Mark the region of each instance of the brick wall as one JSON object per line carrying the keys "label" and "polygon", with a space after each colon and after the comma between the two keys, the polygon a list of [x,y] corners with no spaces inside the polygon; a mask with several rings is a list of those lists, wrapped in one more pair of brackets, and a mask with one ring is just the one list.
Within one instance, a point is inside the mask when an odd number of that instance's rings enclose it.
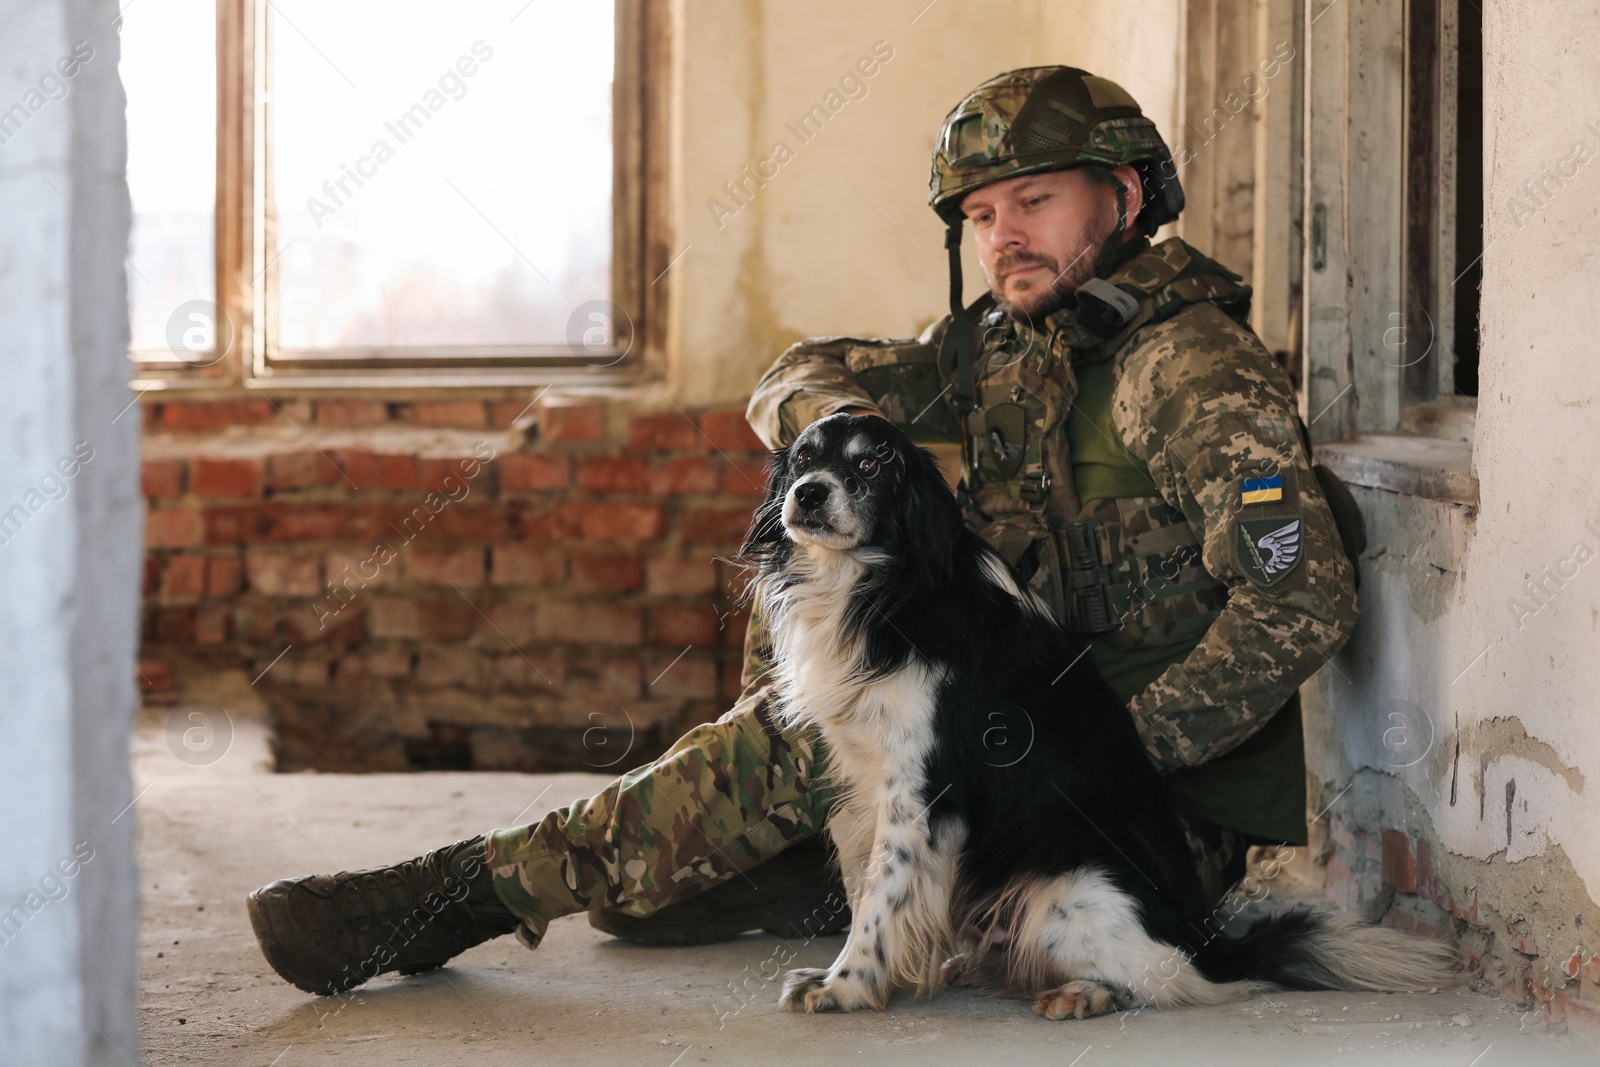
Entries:
{"label": "brick wall", "polygon": [[1542,930],[1529,921],[1527,907],[1504,913],[1486,902],[1499,894],[1499,887],[1478,884],[1487,867],[1482,862],[1440,852],[1427,833],[1388,825],[1362,826],[1334,816],[1323,847],[1326,863],[1324,894],[1338,908],[1415,933],[1453,938],[1480,986],[1505,992],[1523,1011],[1522,1027],[1567,1027],[1591,1040],[1600,1040],[1600,954],[1589,948],[1579,908],[1554,899],[1544,903],[1567,920],[1576,914],[1576,924],[1554,923]]}
{"label": "brick wall", "polygon": [[148,504],[140,669],[148,700],[176,694],[188,674],[242,669],[273,710],[282,768],[388,770],[431,768],[621,770],[655,756],[691,725],[720,716],[737,692],[744,618],[736,606],[737,569],[729,563],[762,490],[766,452],[737,410],[640,412],[593,400],[545,397],[539,406],[477,401],[390,403],[370,400],[165,402],[145,406],[143,490]]}

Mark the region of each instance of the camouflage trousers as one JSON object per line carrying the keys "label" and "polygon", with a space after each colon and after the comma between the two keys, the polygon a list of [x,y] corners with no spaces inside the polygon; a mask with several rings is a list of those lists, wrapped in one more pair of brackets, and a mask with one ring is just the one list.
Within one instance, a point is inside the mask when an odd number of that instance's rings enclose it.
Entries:
{"label": "camouflage trousers", "polygon": [[822,745],[813,730],[781,730],[771,716],[767,685],[749,687],[733,707],[716,722],[695,727],[654,762],[621,775],[596,796],[554,811],[532,826],[493,831],[487,837],[496,893],[524,921],[517,934],[530,947],[538,944],[552,919],[593,908],[617,909],[628,915],[643,917],[763,863],[785,849],[822,831],[830,804],[822,770]]}
{"label": "camouflage trousers", "polygon": [[[732,709],[715,722],[694,728],[654,762],[623,774],[595,796],[556,810],[530,826],[492,831],[487,837],[495,890],[505,905],[523,920],[517,935],[529,947],[538,946],[551,920],[600,907],[642,918],[753,868],[824,829],[833,794],[825,782],[825,753],[814,730],[781,730],[771,716],[767,685],[748,688]],[[1247,842],[1233,831],[1187,816],[1184,829],[1206,892],[1214,903],[1243,875]]]}

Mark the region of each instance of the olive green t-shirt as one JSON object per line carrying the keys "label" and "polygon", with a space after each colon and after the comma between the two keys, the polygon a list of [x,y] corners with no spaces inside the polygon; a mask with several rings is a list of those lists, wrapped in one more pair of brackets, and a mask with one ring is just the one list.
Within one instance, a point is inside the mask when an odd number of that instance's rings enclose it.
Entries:
{"label": "olive green t-shirt", "polygon": [[[1300,844],[1306,841],[1306,795],[1303,735],[1297,694],[1258,731],[1235,748],[1205,764],[1172,772],[1165,780],[1184,809],[1224,827],[1274,841]],[[1075,362],[1079,393],[1068,419],[1067,432],[1077,496],[1084,506],[1103,499],[1159,495],[1145,464],[1126,449],[1113,422],[1111,400],[1116,381],[1114,360]],[[1091,657],[1114,691],[1126,704],[1170,667],[1186,658],[1199,640],[1130,651],[1115,650],[1103,637],[1089,641]]]}

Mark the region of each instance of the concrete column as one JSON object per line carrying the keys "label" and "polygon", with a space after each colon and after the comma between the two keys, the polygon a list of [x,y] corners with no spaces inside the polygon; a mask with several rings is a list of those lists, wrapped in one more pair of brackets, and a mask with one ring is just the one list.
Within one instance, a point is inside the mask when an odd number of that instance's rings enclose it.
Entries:
{"label": "concrete column", "polygon": [[5,683],[0,714],[0,1064],[124,1064],[138,1061],[135,1007],[136,878],[128,753],[135,689],[142,512],[137,486],[139,409],[130,407],[126,267],[130,224],[123,92],[118,74],[117,8],[111,0],[0,0],[0,335],[0,677]]}

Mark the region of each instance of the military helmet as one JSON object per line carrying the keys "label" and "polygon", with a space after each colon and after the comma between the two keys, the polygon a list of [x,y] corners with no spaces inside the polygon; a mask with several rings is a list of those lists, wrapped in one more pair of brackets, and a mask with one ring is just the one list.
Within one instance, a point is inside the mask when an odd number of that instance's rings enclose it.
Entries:
{"label": "military helmet", "polygon": [[961,199],[974,189],[997,180],[1093,163],[1108,166],[1133,165],[1142,177],[1145,205],[1136,223],[1146,236],[1178,216],[1185,202],[1171,154],[1152,121],[1144,115],[1136,101],[1119,84],[1074,67],[1041,66],[1008,71],[980,84],[946,116],[932,157],[929,204],[947,223],[959,222]]}

